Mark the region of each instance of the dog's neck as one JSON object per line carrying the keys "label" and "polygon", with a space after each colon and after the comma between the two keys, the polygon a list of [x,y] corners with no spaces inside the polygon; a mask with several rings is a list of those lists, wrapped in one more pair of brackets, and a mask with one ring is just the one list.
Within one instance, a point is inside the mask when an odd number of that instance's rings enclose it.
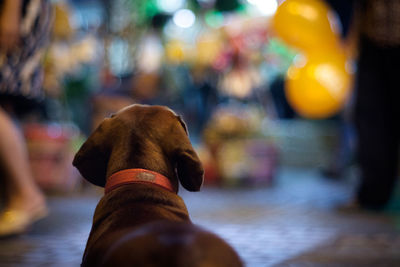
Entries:
{"label": "dog's neck", "polygon": [[175,192],[174,188],[169,179],[161,174],[156,172],[144,169],[124,169],[113,174],[108,178],[105,187],[105,194],[109,193],[114,189],[120,186],[128,184],[139,183],[146,183],[155,185],[163,188],[171,192]]}
{"label": "dog's neck", "polygon": [[[148,141],[144,142],[137,142],[136,139],[141,140],[144,138],[133,138],[133,137],[128,140],[123,139],[117,140],[122,143],[116,146],[118,149],[114,149],[110,157],[107,167],[106,178],[107,176],[106,183],[113,174],[128,169],[143,169],[157,173],[169,179],[169,181],[172,185],[173,191],[178,193],[178,181],[173,164],[170,161],[168,155],[165,155],[160,147]],[[126,147],[130,147],[135,149],[126,149]]]}

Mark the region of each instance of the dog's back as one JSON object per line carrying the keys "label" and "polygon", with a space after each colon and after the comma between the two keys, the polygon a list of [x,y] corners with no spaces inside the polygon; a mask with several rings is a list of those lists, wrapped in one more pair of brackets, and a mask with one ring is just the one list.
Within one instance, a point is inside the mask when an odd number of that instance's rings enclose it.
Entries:
{"label": "dog's back", "polygon": [[92,229],[87,244],[83,259],[82,266],[179,266],[225,266],[229,267],[242,266],[237,254],[225,241],[213,234],[191,223],[186,207],[183,201],[178,195],[152,185],[142,184],[133,184],[119,187],[103,197],[97,206],[94,216]]}
{"label": "dog's back", "polygon": [[128,234],[122,238],[112,247],[107,255],[105,255],[104,266],[146,266],[181,267],[185,266],[202,267],[231,267],[242,266],[239,258],[235,251],[224,241],[215,235],[192,224],[188,223],[164,222],[154,222]]}

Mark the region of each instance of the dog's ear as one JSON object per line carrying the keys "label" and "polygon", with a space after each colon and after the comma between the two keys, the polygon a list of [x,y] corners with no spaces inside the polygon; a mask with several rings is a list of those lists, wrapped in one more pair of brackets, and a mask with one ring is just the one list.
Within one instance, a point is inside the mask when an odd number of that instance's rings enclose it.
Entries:
{"label": "dog's ear", "polygon": [[188,132],[186,124],[181,117],[182,116],[177,116],[179,122],[184,130],[186,134],[187,136],[188,134]]}
{"label": "dog's ear", "polygon": [[106,182],[106,176],[107,166],[110,155],[110,150],[107,144],[107,132],[103,124],[103,122],[88,138],[84,144],[81,147],[74,157],[73,164],[79,171],[84,178],[95,185],[99,186],[104,187]]}
{"label": "dog's ear", "polygon": [[178,115],[178,119],[182,127],[179,127],[176,133],[173,133],[175,136],[174,140],[176,145],[178,146],[176,150],[176,167],[178,178],[180,182],[185,189],[189,191],[199,191],[203,183],[204,175],[204,170],[200,160],[197,154],[193,148],[189,139],[186,125]]}

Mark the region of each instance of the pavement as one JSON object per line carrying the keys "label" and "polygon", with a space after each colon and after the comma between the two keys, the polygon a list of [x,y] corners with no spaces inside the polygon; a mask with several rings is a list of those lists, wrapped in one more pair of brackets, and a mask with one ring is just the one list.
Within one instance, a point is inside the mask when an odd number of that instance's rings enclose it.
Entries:
{"label": "pavement", "polygon": [[[350,212],[338,211],[337,206],[350,200],[353,192],[355,181],[351,178],[339,181],[324,179],[315,168],[281,168],[277,174],[273,185],[247,188],[225,188],[205,187],[201,192],[192,193],[181,190],[180,194],[186,202],[193,222],[220,235],[234,247],[248,267],[270,266],[400,266],[400,209],[394,212],[378,213],[354,211]],[[101,196],[101,191],[92,189],[61,195],[48,195],[48,201],[51,211],[49,216],[32,226],[29,232],[16,238],[0,240],[0,266],[55,266],[60,267],[79,266],[91,224],[94,209]]]}

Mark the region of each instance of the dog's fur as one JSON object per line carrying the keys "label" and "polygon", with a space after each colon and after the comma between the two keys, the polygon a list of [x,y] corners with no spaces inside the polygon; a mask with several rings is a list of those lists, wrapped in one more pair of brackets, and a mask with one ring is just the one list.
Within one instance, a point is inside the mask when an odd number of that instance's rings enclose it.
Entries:
{"label": "dog's fur", "polygon": [[121,110],[110,118],[106,118],[82,146],[74,158],[73,164],[87,180],[98,186],[105,186],[106,178],[121,170],[139,168],[157,172],[169,178],[175,192],[171,192],[156,185],[139,183],[124,185],[114,189],[102,198],[96,208],[91,232],[89,236],[81,266],[233,266],[242,266],[240,259],[234,250],[219,237],[192,224],[183,200],[178,196],[178,179],[183,187],[190,191],[199,191],[203,181],[203,169],[199,159],[189,140],[184,122],[171,110],[165,107],[159,106],[131,105]]}

